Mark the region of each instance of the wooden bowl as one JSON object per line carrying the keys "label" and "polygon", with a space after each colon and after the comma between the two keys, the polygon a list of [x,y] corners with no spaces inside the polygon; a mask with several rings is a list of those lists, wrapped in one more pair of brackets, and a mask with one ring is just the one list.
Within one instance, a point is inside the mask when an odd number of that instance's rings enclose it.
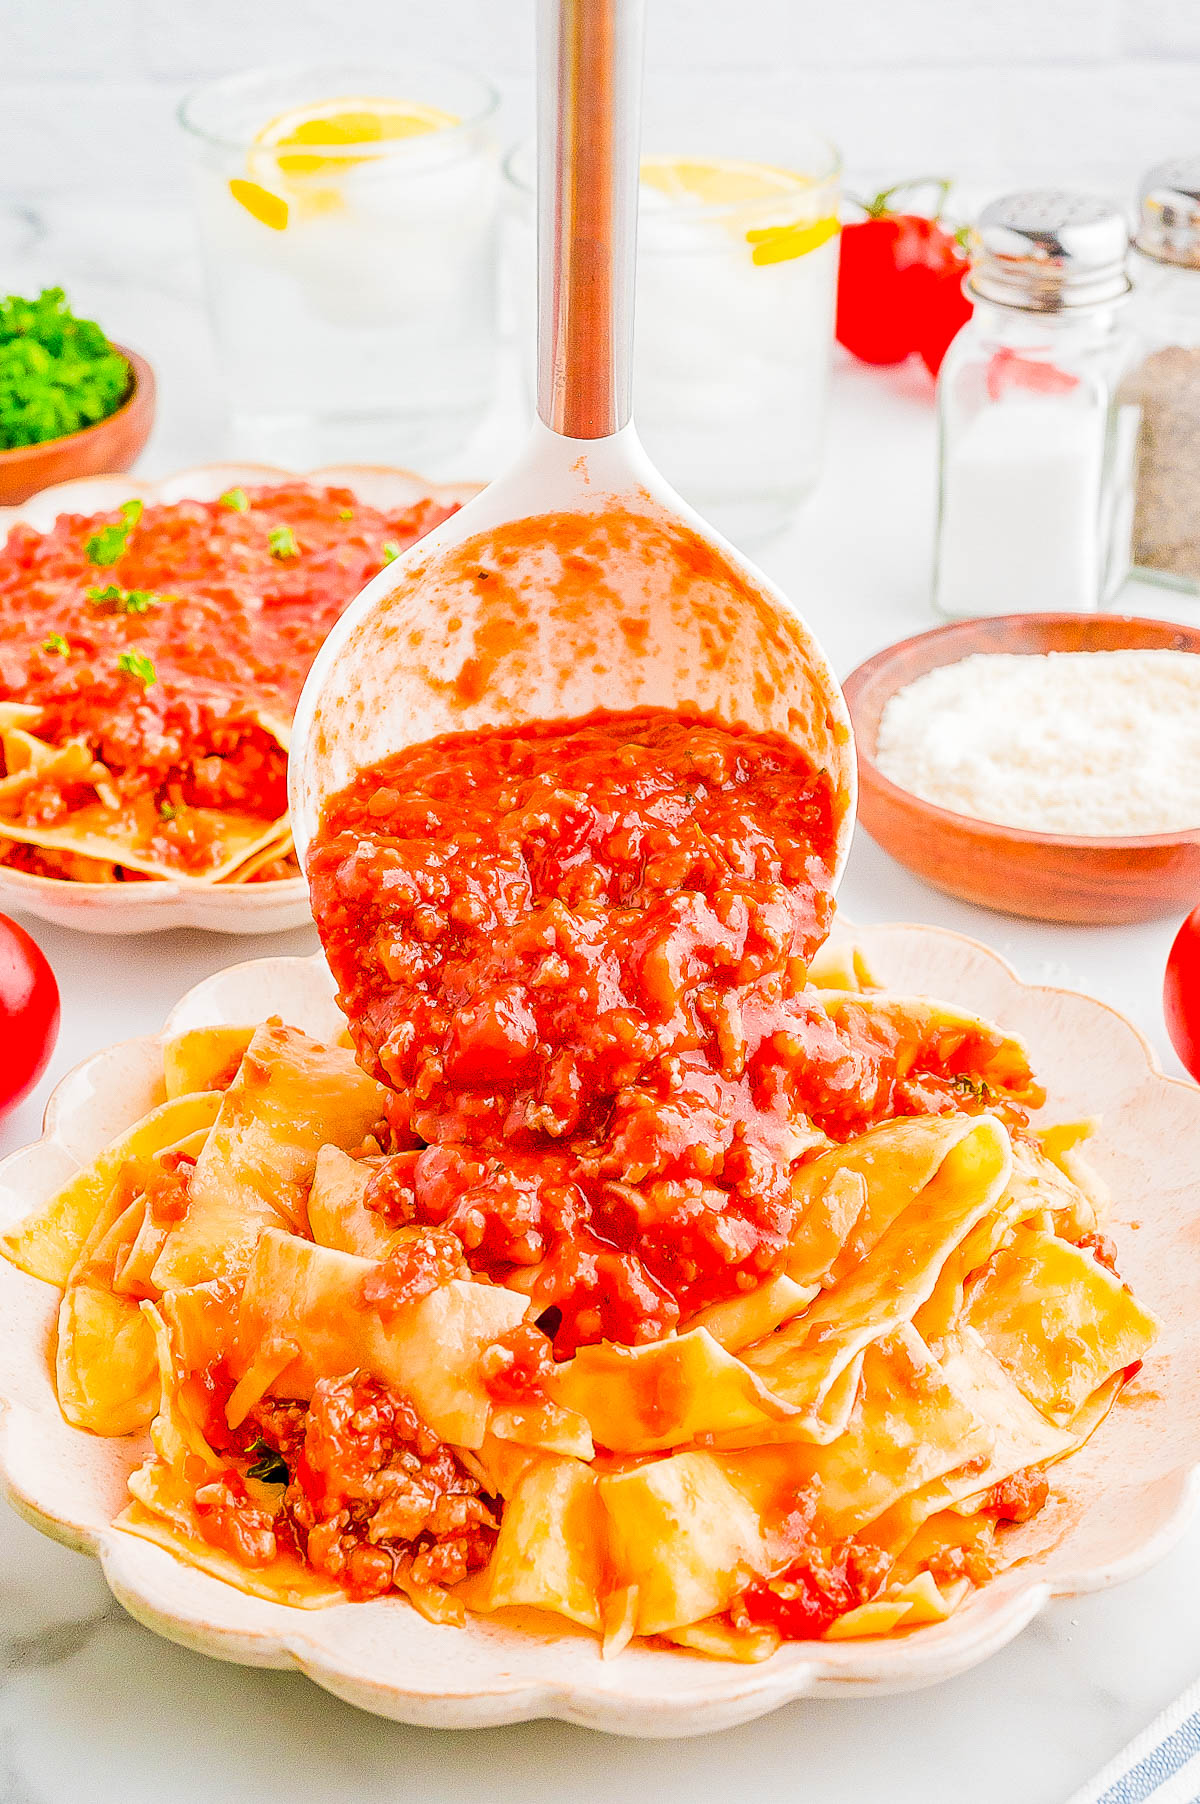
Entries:
{"label": "wooden bowl", "polygon": [[1021,916],[1080,924],[1126,923],[1186,913],[1200,901],[1200,828],[1123,839],[1045,834],[991,823],[934,805],[888,780],[874,764],[880,718],[890,697],[927,672],[979,653],[1036,653],[1158,648],[1200,652],[1200,631],[1168,621],[1109,615],[1030,613],[958,622],[899,642],[860,665],[843,685],[857,740],[859,775],[858,821],[886,851],[933,886],[985,907]]}
{"label": "wooden bowl", "polygon": [[97,424],[34,446],[22,446],[0,451],[0,505],[16,505],[49,486],[78,477],[127,471],[137,459],[150,433],[155,413],[156,385],[152,369],[145,360],[121,345],[111,347],[130,364],[134,380],[128,397],[116,411]]}

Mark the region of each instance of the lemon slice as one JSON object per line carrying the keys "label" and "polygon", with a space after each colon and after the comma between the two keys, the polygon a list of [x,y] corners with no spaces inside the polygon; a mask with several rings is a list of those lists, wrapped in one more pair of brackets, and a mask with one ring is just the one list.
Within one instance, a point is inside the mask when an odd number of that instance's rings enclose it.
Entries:
{"label": "lemon slice", "polygon": [[651,156],[641,160],[641,182],[672,199],[687,200],[714,206],[731,206],[795,192],[810,185],[805,178],[789,171],[769,165],[720,158],[692,159],[668,156]]}
{"label": "lemon slice", "polygon": [[[713,207],[736,208],[774,199],[784,205],[788,199],[813,190],[813,181],[800,174],[772,165],[721,158],[704,159],[656,156],[642,159],[641,183],[672,200]],[[839,223],[833,214],[814,218],[809,215],[743,232],[735,223],[731,228],[751,246],[752,260],[757,266],[789,261],[818,248],[838,233]]]}
{"label": "lemon slice", "polygon": [[790,224],[772,226],[746,232],[746,240],[752,247],[752,261],[759,266],[793,260],[815,250],[836,236],[841,228],[837,216],[828,215],[811,221],[801,221]]}
{"label": "lemon slice", "polygon": [[[254,144],[275,150],[277,167],[287,176],[304,176],[336,170],[363,159],[345,156],[343,147],[393,142],[435,131],[459,123],[455,115],[414,102],[374,98],[340,98],[290,110],[272,120],[257,133]],[[312,146],[312,150],[289,150],[293,147]],[[322,148],[334,154],[321,155]]]}
{"label": "lemon slice", "polygon": [[[339,97],[291,109],[268,122],[256,133],[248,160],[247,177],[230,180],[229,189],[234,199],[261,223],[279,232],[287,228],[293,204],[300,200],[307,211],[326,211],[340,203],[336,180],[349,168],[372,157],[369,146],[393,143],[457,125],[457,116],[421,103],[374,97]],[[364,146],[363,155],[346,154],[357,146]]]}

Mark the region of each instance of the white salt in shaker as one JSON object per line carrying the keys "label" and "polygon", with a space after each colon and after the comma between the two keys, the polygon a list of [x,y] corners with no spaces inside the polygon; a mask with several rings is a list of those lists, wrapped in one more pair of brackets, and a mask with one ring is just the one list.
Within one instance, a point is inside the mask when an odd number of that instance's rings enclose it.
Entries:
{"label": "white salt in shaker", "polygon": [[1130,477],[1137,414],[1117,405],[1118,389],[1132,353],[1119,316],[1129,290],[1126,226],[1119,212],[1100,198],[1043,189],[1011,195],[986,207],[972,233],[968,292],[976,303],[974,315],[950,346],[938,378],[940,473],[934,600],[940,612],[955,617],[1034,611],[1094,611],[1120,582],[1127,568]]}
{"label": "white salt in shaker", "polygon": [[1200,591],[1200,157],[1172,159],[1149,170],[1141,183],[1132,272],[1135,286],[1131,320],[1140,355],[1123,388],[1123,397],[1138,407],[1140,415],[1133,518],[1133,561],[1140,575],[1194,592]]}

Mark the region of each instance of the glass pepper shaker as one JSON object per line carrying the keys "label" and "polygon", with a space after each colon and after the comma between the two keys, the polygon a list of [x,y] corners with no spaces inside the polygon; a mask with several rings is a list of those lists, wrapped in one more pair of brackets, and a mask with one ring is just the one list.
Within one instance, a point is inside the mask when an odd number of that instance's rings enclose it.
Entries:
{"label": "glass pepper shaker", "polygon": [[1138,575],[1200,593],[1200,157],[1174,159],[1149,169],[1140,186],[1133,269],[1135,296],[1131,314],[1139,356],[1124,388],[1124,398],[1140,410],[1134,489],[1132,556]]}
{"label": "glass pepper shaker", "polygon": [[1120,312],[1129,292],[1127,227],[1119,211],[1101,199],[1066,191],[1040,190],[1013,194],[986,206],[971,234],[971,267],[966,286],[976,309],[945,355],[937,386],[940,470],[934,597],[937,609],[951,618],[1030,611],[1093,611],[1125,576],[1128,560],[1129,487],[1135,422],[1118,418],[1118,387],[1132,355]]}

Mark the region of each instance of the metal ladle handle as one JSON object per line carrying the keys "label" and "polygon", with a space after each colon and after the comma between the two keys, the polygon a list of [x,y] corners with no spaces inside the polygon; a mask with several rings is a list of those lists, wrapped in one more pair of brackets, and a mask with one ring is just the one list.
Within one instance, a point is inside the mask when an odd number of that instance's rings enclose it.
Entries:
{"label": "metal ladle handle", "polygon": [[569,438],[598,439],[618,432],[630,419],[644,0],[538,0],[538,415],[550,429]]}

